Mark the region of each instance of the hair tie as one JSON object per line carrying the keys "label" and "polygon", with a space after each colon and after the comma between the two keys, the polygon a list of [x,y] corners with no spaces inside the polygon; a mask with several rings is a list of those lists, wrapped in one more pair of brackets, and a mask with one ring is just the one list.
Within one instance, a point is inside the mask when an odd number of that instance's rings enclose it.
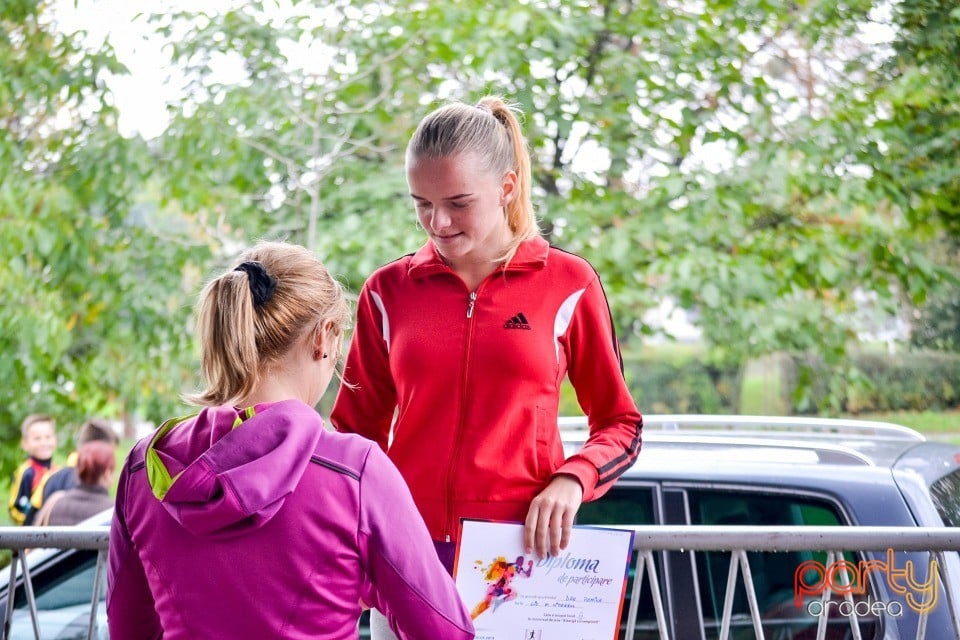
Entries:
{"label": "hair tie", "polygon": [[234,271],[242,271],[246,273],[248,277],[249,285],[255,307],[260,307],[273,297],[277,283],[276,279],[269,275],[262,264],[257,261],[246,261],[236,267]]}

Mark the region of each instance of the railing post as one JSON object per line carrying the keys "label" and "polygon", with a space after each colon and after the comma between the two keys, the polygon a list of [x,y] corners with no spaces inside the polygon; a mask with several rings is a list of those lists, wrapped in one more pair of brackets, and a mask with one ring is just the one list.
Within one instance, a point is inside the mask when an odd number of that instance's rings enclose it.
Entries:
{"label": "railing post", "polygon": [[14,599],[16,580],[16,571],[17,565],[21,560],[22,552],[16,549],[12,549],[11,562],[9,569],[10,573],[10,579],[7,594],[8,594],[2,636],[0,636],[0,640],[8,640],[11,627],[11,620],[14,607]]}
{"label": "railing post", "polygon": [[764,636],[754,582],[746,550],[737,551],[741,565],[746,593],[756,637],[759,640],[764,640]]}
{"label": "railing post", "polygon": [[738,569],[742,567],[744,578],[744,586],[751,615],[752,622],[757,640],[765,640],[760,617],[756,595],[745,549],[733,549],[731,553],[727,584],[719,640],[728,640],[729,638]]}
{"label": "railing post", "polygon": [[27,601],[29,607],[35,640],[41,640],[38,616],[35,597],[32,582],[32,578],[28,564],[25,555],[22,559],[21,564],[23,571],[23,578]]}
{"label": "railing post", "polygon": [[933,552],[938,562],[938,572],[940,577],[940,581],[943,586],[946,596],[948,605],[948,609],[955,633],[960,634],[960,619],[958,619],[956,608],[956,598],[958,594],[954,594],[949,587],[946,559],[942,550]]}
{"label": "railing post", "polygon": [[643,581],[644,571],[648,574],[660,640],[671,640],[667,628],[662,597],[652,551],[648,549],[638,550],[634,576],[634,584],[632,589],[625,634],[626,640],[632,640],[636,630],[636,621]]}
{"label": "railing post", "polygon": [[87,640],[93,640],[96,625],[97,613],[102,586],[104,570],[106,563],[106,551],[100,550],[97,557],[97,563],[94,581],[90,615],[88,625]]}
{"label": "railing post", "polygon": [[632,588],[625,633],[625,640],[632,640],[636,630],[636,621],[639,605],[640,596],[643,582],[643,574],[647,559],[648,552],[644,550],[638,550],[634,573],[634,583]]}
{"label": "railing post", "polygon": [[[849,618],[853,640],[862,640],[858,615],[855,606],[851,590],[847,589],[843,599],[851,605],[851,614]],[[851,585],[850,575],[846,567],[849,565],[844,565],[845,569],[841,573],[840,584],[847,587]],[[840,560],[845,560],[844,555],[842,551],[836,551],[836,557]],[[922,638],[918,638],[915,640],[922,640]],[[850,570],[855,571],[855,569]]]}

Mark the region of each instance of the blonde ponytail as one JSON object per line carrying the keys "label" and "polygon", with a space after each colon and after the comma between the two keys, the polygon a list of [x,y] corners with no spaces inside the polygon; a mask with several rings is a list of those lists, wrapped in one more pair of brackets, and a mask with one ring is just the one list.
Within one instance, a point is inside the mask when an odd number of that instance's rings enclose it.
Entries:
{"label": "blonde ponytail", "polygon": [[197,308],[197,324],[201,347],[201,370],[205,390],[184,399],[192,403],[207,406],[233,403],[247,396],[256,386],[267,367],[281,360],[303,335],[331,326],[333,342],[330,349],[339,366],[342,338],[350,320],[350,313],[340,285],[314,255],[302,246],[281,242],[261,242],[240,257],[238,266],[209,282],[203,290]]}
{"label": "blonde ponytail", "polygon": [[482,111],[487,111],[506,129],[512,152],[512,170],[517,174],[516,195],[507,206],[507,216],[508,224],[515,237],[514,249],[520,242],[540,234],[532,203],[532,177],[530,156],[518,117],[519,109],[514,105],[507,104],[502,98],[495,96],[488,96],[481,99],[476,107]]}
{"label": "blonde ponytail", "polygon": [[210,282],[202,292],[197,321],[201,346],[201,372],[206,388],[204,392],[192,398],[193,402],[203,405],[219,405],[246,394],[257,384],[260,360],[256,342],[255,312],[247,274],[241,271],[231,270]]}

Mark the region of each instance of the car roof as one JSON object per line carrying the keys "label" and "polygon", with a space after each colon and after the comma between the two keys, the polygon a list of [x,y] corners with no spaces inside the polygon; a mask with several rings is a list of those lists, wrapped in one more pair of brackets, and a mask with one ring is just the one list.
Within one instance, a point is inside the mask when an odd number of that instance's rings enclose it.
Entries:
{"label": "car roof", "polygon": [[[886,422],[847,419],[794,416],[703,415],[687,414],[653,414],[644,416],[643,450],[632,470],[637,473],[676,468],[694,469],[699,465],[734,465],[742,470],[744,465],[779,465],[791,467],[838,466],[893,468],[908,452],[927,442],[922,434],[910,428]],[[559,422],[564,442],[572,452],[588,437],[586,417],[564,417]],[[956,446],[927,444],[925,453],[949,457],[952,461],[958,450]]]}

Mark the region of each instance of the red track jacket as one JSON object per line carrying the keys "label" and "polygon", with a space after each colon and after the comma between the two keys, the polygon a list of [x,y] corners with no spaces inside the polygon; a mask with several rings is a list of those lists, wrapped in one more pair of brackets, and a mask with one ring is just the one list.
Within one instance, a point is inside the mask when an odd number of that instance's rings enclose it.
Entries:
{"label": "red track jacket", "polygon": [[[359,297],[357,322],[343,376],[354,388],[342,384],[330,418],[338,431],[358,433],[379,443],[402,473],[434,539],[456,541],[461,517],[523,522],[531,501],[557,473],[576,476],[583,487],[585,501],[600,497],[635,460],[641,445],[642,418],[624,383],[619,349],[598,275],[586,260],[551,247],[541,237],[524,242],[509,265],[491,274],[473,293],[442,260],[432,243],[377,270],[366,282]],[[566,460],[557,424],[560,385],[567,373],[590,424],[590,436],[580,452]]]}

